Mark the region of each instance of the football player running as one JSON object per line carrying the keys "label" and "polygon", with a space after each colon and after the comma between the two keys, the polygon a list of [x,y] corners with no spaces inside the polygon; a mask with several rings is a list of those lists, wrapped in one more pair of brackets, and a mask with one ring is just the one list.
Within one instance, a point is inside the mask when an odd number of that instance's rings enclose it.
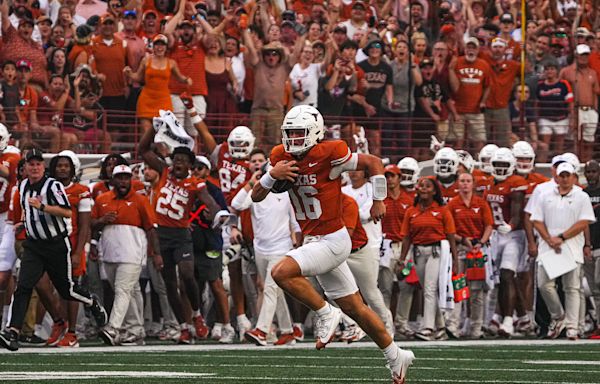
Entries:
{"label": "football player running", "polygon": [[[491,242],[493,256],[496,261],[496,266],[499,266],[500,282],[498,293],[498,307],[502,321],[498,330],[499,334],[505,337],[511,337],[514,331],[513,322],[513,315],[516,299],[516,274],[519,262],[524,253],[525,235],[523,228],[523,217],[524,197],[527,183],[523,177],[513,174],[516,164],[516,160],[510,148],[499,148],[492,156],[491,161],[493,181],[489,186],[484,196],[490,205],[494,221],[494,231]],[[500,320],[497,315],[494,315],[496,321]]]}
{"label": "football player running", "polygon": [[[528,335],[534,332],[534,314],[533,310],[534,292],[534,273],[535,269],[532,264],[538,252],[536,240],[534,235],[533,226],[529,218],[529,213],[524,215],[523,225],[527,240],[527,250],[528,258],[525,254],[521,259],[517,271],[517,297],[516,310],[518,318],[517,327],[515,331],[520,334]],[[515,168],[517,175],[521,176],[527,181],[527,188],[525,192],[525,204],[533,192],[537,185],[550,180],[541,174],[534,171],[536,154],[533,148],[528,142],[523,141],[519,141],[513,144],[512,150],[516,160],[516,166]]]}
{"label": "football player running", "polygon": [[[272,277],[284,290],[316,312],[315,333],[317,337],[316,349],[322,349],[332,340],[343,311],[356,321],[359,325],[374,341],[385,354],[394,383],[404,383],[407,370],[414,358],[414,354],[410,351],[400,349],[387,332],[384,324],[374,311],[365,305],[346,261],[351,251],[351,239],[342,221],[341,212],[342,197],[340,176],[343,171],[367,170],[371,176],[370,180],[373,185],[373,203],[371,214],[374,221],[380,221],[385,213],[384,199],[387,191],[383,165],[379,158],[365,154],[352,154],[346,143],[340,140],[324,141],[324,123],[320,112],[312,106],[303,105],[292,108],[286,115],[282,127],[282,144],[273,148],[270,160],[273,168],[263,176],[253,189],[252,196],[253,201],[262,201],[278,181],[289,181],[291,187],[288,191],[299,223],[305,238],[302,246],[291,251],[272,269]],[[335,301],[341,310],[327,303],[306,278],[306,276],[315,276],[328,298]]]}

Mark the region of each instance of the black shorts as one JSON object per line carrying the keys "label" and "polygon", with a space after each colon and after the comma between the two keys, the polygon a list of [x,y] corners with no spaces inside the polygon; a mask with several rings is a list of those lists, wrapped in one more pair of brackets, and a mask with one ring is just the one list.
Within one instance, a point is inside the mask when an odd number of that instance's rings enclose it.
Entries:
{"label": "black shorts", "polygon": [[223,262],[222,253],[219,251],[207,251],[209,252],[199,251],[195,253],[195,269],[197,281],[201,282],[206,281],[211,282],[222,278],[223,266]]}
{"label": "black shorts", "polygon": [[191,234],[190,230],[187,228],[179,228],[161,227],[159,226],[157,231],[159,236],[160,247],[161,255],[163,259],[164,265],[176,265],[183,261],[189,260],[193,260],[193,250]]}

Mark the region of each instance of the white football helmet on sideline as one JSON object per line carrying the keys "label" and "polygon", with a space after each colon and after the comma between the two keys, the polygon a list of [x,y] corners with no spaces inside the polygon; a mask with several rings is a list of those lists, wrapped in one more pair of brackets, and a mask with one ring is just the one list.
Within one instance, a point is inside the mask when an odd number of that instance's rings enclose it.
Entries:
{"label": "white football helmet on sideline", "polygon": [[0,152],[3,152],[7,147],[11,136],[7,128],[4,124],[0,123]]}
{"label": "white football helmet on sideline", "polygon": [[408,186],[412,186],[416,184],[419,178],[420,174],[420,169],[418,163],[415,158],[409,157],[404,157],[398,162],[397,166],[402,172],[400,181],[400,185],[407,187]]}
{"label": "white football helmet on sideline", "polygon": [[315,145],[324,138],[324,121],[320,112],[314,107],[307,105],[299,105],[294,107],[287,113],[281,126],[282,132],[282,142],[286,152],[297,155],[304,153]]}
{"label": "white football helmet on sideline", "polygon": [[513,144],[512,150],[513,154],[516,159],[516,169],[518,173],[524,174],[528,174],[534,169],[535,159],[536,154],[532,146],[528,142],[524,141],[518,141]]}
{"label": "white football helmet on sideline", "polygon": [[73,151],[69,150],[64,150],[60,152],[59,152],[57,156],[64,157],[68,157],[71,161],[73,164],[75,177],[78,177],[80,173],[81,167],[81,163],[77,156]]}
{"label": "white football helmet on sideline", "polygon": [[8,145],[4,151],[2,152],[7,153],[21,154],[21,153],[20,149],[12,145]]}
{"label": "white football helmet on sideline", "polygon": [[470,154],[470,153],[465,150],[458,150],[454,151],[456,152],[459,158],[459,162],[464,166],[468,173],[472,173],[474,169],[475,165],[474,159],[473,158]]}
{"label": "white football helmet on sideline", "polygon": [[516,165],[516,161],[515,157],[510,149],[505,147],[502,147],[495,151],[491,158],[490,162],[492,167],[492,175],[496,180],[501,181],[505,180],[513,174]]}
{"label": "white football helmet on sideline", "polygon": [[233,159],[247,159],[254,148],[255,141],[255,137],[251,130],[246,126],[236,126],[229,134],[227,141],[229,148],[229,152]]}
{"label": "white football helmet on sideline", "polygon": [[439,177],[446,178],[456,174],[458,169],[459,161],[460,163],[459,157],[453,149],[449,147],[444,147],[439,150],[435,155],[433,161],[434,163],[433,168],[434,174]]}
{"label": "white football helmet on sideline", "polygon": [[498,146],[494,144],[486,144],[480,151],[478,155],[478,160],[480,163],[480,169],[484,172],[490,174],[492,173],[491,163],[490,161],[493,154],[498,148]]}

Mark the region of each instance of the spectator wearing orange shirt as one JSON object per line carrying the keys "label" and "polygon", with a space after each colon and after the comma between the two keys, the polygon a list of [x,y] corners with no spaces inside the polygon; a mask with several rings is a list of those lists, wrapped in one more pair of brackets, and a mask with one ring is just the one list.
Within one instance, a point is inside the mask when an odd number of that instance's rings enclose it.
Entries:
{"label": "spectator wearing orange shirt", "polygon": [[[458,177],[459,195],[450,200],[447,207],[453,217],[456,228],[456,241],[461,264],[464,263],[466,253],[481,251],[483,246],[488,243],[493,227],[493,220],[490,205],[482,198],[474,193],[475,183],[473,175],[469,173],[463,173]],[[475,339],[481,338],[486,294],[487,289],[485,280],[468,281],[471,294],[469,301],[471,310],[470,314],[471,326],[469,335]],[[447,321],[447,331],[457,336],[460,318],[461,306],[457,304]]]}
{"label": "spectator wearing orange shirt", "polygon": [[491,69],[490,74],[490,90],[486,105],[485,114],[485,125],[487,133],[493,133],[494,142],[501,147],[509,146],[511,134],[511,121],[510,116],[509,103],[514,83],[520,71],[520,64],[513,60],[509,60],[505,59],[508,46],[507,41],[501,38],[493,38],[491,44],[491,55],[484,55],[483,57],[488,63]]}
{"label": "spectator wearing orange shirt", "polygon": [[423,288],[424,300],[423,320],[421,330],[415,335],[420,339],[427,341],[437,339],[446,338],[444,319],[438,305],[438,285],[442,252],[441,241],[448,240],[453,261],[452,265],[453,273],[458,272],[458,259],[455,238],[456,229],[451,213],[445,208],[439,184],[434,180],[427,178],[421,178],[417,186],[417,194],[414,205],[407,210],[402,225],[401,235],[403,236],[401,257],[395,271],[400,271],[404,268],[409,249],[413,245],[415,267],[420,283]]}
{"label": "spectator wearing orange shirt", "polygon": [[[455,147],[463,148],[465,139],[473,145],[473,150],[478,152],[487,140],[487,136],[483,111],[490,93],[490,67],[484,60],[478,58],[479,50],[479,42],[477,38],[472,37],[467,40],[465,47],[465,56],[460,57],[456,60],[452,60],[449,66],[449,78],[456,110],[458,114],[457,118],[452,129],[456,139]],[[465,128],[468,132],[465,137]]]}

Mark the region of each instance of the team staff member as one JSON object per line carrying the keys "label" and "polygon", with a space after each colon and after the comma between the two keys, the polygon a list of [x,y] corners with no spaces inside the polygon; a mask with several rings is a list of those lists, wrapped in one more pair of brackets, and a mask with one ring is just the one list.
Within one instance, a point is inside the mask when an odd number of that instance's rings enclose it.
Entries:
{"label": "team staff member", "polygon": [[[397,166],[392,164],[385,167],[385,174],[388,191],[384,203],[386,207],[386,215],[382,221],[382,230],[384,234],[383,249],[383,254],[380,260],[380,264],[378,280],[378,286],[382,293],[386,306],[391,309],[393,317],[396,312],[396,302],[393,298],[395,276],[394,272],[396,264],[400,257],[402,240],[401,227],[407,209],[414,204],[416,179],[403,180],[402,170]],[[409,336],[408,320],[413,294],[413,287],[404,282],[400,282],[398,295],[399,307],[399,324],[397,331],[400,335]]]}
{"label": "team staff member", "polygon": [[[84,249],[90,234],[90,214],[93,203],[90,191],[87,187],[74,181],[79,172],[80,164],[74,152],[66,150],[61,152],[50,161],[50,176],[56,178],[65,188],[66,194],[72,209],[71,226],[72,228],[70,238],[73,249],[71,253],[72,269],[72,274],[74,278],[79,279],[86,274],[86,254]],[[75,301],[70,301],[65,303],[67,309],[68,321],[68,330],[62,339],[58,341],[57,346],[62,347],[78,347],[79,345],[75,332],[77,323],[77,317],[79,306],[79,302]]]}
{"label": "team staff member", "polygon": [[[548,256],[543,260],[544,265],[539,268],[537,275],[538,287],[552,318],[548,333],[548,338],[557,338],[566,327],[566,337],[575,341],[578,337],[578,325],[580,301],[580,291],[581,283],[580,270],[583,263],[584,237],[583,233],[587,226],[596,221],[589,196],[579,188],[575,188],[576,174],[575,168],[569,162],[563,162],[556,168],[557,182],[557,187],[542,192],[533,208],[531,219],[541,238],[539,255],[544,254],[553,249],[557,254]],[[552,262],[558,257],[562,257],[563,250],[571,255],[577,264],[575,269],[560,276],[565,295],[563,308],[557,292],[555,279],[550,279],[544,266]]]}
{"label": "team staff member", "polygon": [[26,169],[27,179],[20,184],[20,203],[23,208],[23,221],[27,234],[17,288],[14,294],[7,329],[0,332],[0,345],[14,352],[19,348],[18,337],[28,306],[32,291],[44,272],[48,273],[56,289],[64,299],[80,301],[90,308],[98,324],[103,327],[107,321],[107,314],[96,298],[91,296],[73,283],[71,272],[71,245],[69,239],[69,221],[72,215],[71,208],[64,189],[61,183],[45,175],[45,166],[41,151],[33,149],[26,156]]}
{"label": "team staff member", "polygon": [[[464,260],[465,254],[472,251],[476,252],[481,250],[482,246],[488,243],[493,227],[493,219],[490,206],[483,198],[475,194],[474,176],[469,173],[464,173],[458,176],[459,195],[450,200],[447,207],[454,220],[456,228],[456,239],[457,247],[460,257]],[[486,287],[485,280],[479,281],[469,281],[471,313],[471,325],[470,336],[476,339],[481,338],[485,303],[485,296]],[[454,310],[447,322],[447,331],[458,336],[460,317],[460,305],[456,305]]]}
{"label": "team staff member", "polygon": [[404,266],[410,245],[414,245],[414,256],[415,266],[424,294],[424,310],[422,328],[416,335],[420,339],[427,341],[443,337],[445,333],[443,317],[438,305],[438,284],[442,252],[441,241],[448,240],[452,257],[453,272],[457,272],[458,262],[455,238],[456,231],[454,221],[449,211],[445,208],[440,188],[436,181],[428,178],[422,178],[419,182],[417,188],[417,195],[414,205],[407,210],[402,225],[402,253],[396,270],[401,270]]}
{"label": "team staff member", "polygon": [[102,258],[108,279],[115,293],[109,324],[100,332],[100,336],[107,345],[117,345],[120,341],[120,330],[125,320],[127,324],[127,333],[125,337],[129,343],[141,343],[144,336],[143,301],[139,281],[139,277],[146,260],[147,248],[155,268],[161,271],[163,263],[159,250],[158,238],[156,232],[156,221],[154,213],[147,198],[133,191],[131,180],[132,172],[127,165],[118,165],[113,169],[112,178],[114,188],[98,197],[92,211],[92,227],[94,231],[92,245],[93,249],[100,243],[102,250]]}

